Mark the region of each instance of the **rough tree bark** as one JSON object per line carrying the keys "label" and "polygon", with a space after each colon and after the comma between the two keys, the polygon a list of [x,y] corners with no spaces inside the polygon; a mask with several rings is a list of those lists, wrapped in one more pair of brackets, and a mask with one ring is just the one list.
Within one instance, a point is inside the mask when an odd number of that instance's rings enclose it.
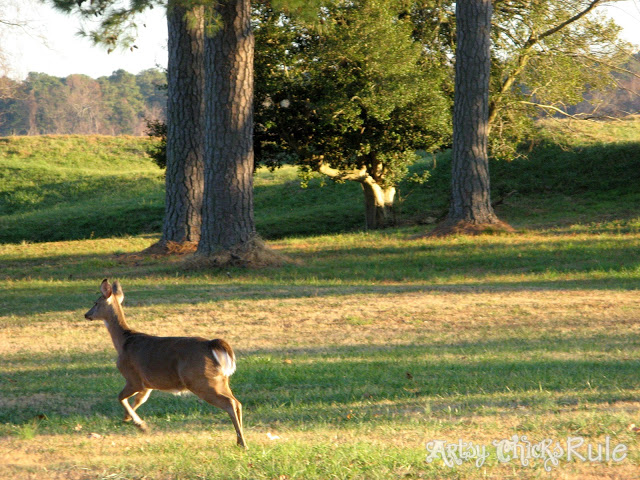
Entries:
{"label": "rough tree bark", "polygon": [[508,225],[498,219],[491,205],[487,147],[488,139],[489,85],[491,63],[490,50],[490,33],[492,8],[491,0],[464,0],[456,2],[456,14],[457,36],[453,125],[452,172],[452,192],[450,209],[447,219],[433,231],[433,235],[444,235],[454,233],[477,233],[489,230],[513,230]]}
{"label": "rough tree bark", "polygon": [[253,139],[253,72],[254,38],[251,28],[250,0],[227,0],[216,2],[217,25],[215,32],[205,37],[205,179],[202,228],[196,256],[201,264],[221,265],[230,263],[248,265],[266,263],[267,250],[257,236],[254,220],[253,201],[253,178],[254,162]]}
{"label": "rough tree bark", "polygon": [[181,252],[185,249],[194,249],[200,239],[204,182],[203,142],[204,138],[204,8],[199,6],[188,9],[179,5],[175,2],[170,2],[167,8],[168,40],[168,80],[166,166],[166,178],[165,213],[161,240],[154,246],[149,249],[164,252]]}

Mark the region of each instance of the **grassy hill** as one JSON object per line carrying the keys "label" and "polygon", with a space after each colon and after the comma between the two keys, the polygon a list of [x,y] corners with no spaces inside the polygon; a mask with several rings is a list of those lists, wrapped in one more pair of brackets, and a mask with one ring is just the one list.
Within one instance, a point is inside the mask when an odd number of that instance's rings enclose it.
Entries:
{"label": "grassy hill", "polygon": [[[137,137],[79,136],[40,136],[0,138],[0,243],[65,240],[160,232],[163,213],[163,174],[144,153],[150,139]],[[527,151],[527,157],[508,162],[491,161],[492,193],[500,217],[521,229],[612,221],[621,222],[621,228],[634,228],[640,189],[640,120],[629,120],[612,123],[552,121],[543,125],[544,139]],[[359,185],[351,182],[339,184],[320,178],[313,179],[307,188],[302,189],[294,167],[285,167],[275,172],[260,168],[255,178],[255,205],[257,229],[267,239],[352,231],[364,228],[362,195]],[[427,156],[413,166],[412,173],[431,172],[430,180],[422,185],[406,181],[399,187],[398,218],[400,225],[426,223],[445,214],[448,205],[450,176],[450,153],[445,152],[433,157]]]}
{"label": "grassy hill", "polygon": [[129,234],[160,229],[163,211],[162,173],[145,154],[145,146],[151,140],[134,137],[81,136],[44,136],[40,137],[13,137],[0,139],[0,242],[63,240]]}

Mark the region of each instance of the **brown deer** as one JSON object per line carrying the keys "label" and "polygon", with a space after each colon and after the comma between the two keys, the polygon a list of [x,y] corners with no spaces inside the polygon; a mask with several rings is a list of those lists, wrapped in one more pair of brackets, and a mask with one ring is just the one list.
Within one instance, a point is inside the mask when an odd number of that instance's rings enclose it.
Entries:
{"label": "brown deer", "polygon": [[[90,320],[103,320],[109,332],[118,355],[117,366],[127,382],[118,398],[125,410],[124,421],[131,421],[143,431],[147,431],[147,425],[135,412],[148,398],[153,389],[177,393],[191,391],[205,401],[226,411],[230,416],[236,431],[238,445],[246,449],[242,423],[242,405],[234,396],[229,386],[229,378],[236,370],[235,355],[231,347],[226,341],[219,339],[209,340],[198,337],[158,337],[135,331],[128,327],[122,307],[124,295],[118,280],[111,285],[105,278],[100,287],[102,294],[84,317]],[[135,395],[135,399],[132,407],[127,400]]]}

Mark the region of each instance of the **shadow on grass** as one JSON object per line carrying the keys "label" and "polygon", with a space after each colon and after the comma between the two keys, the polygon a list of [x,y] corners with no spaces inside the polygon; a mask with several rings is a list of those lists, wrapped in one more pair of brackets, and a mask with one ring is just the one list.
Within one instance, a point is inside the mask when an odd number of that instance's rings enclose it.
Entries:
{"label": "shadow on grass", "polygon": [[[138,288],[125,287],[128,297],[124,304],[125,310],[130,311],[138,307],[160,305],[214,303],[225,301],[294,299],[357,295],[381,296],[408,293],[422,292],[465,293],[579,290],[626,290],[633,291],[640,288],[640,282],[635,278],[618,278],[609,271],[610,278],[578,280],[565,280],[561,279],[522,281],[485,281],[453,283],[444,284],[414,283],[390,285],[382,285],[338,284],[331,282],[308,285],[266,285],[262,283],[243,283],[242,286],[213,284],[206,286],[181,285],[179,293],[169,293],[152,291],[148,288]],[[0,305],[0,316],[9,316],[11,322],[15,322],[18,316],[31,315],[79,310],[83,312],[91,306],[99,294],[96,288],[79,287],[72,285],[20,288],[10,287],[0,291],[3,301]],[[28,323],[33,323],[35,319],[28,319]]]}
{"label": "shadow on grass", "polygon": [[[569,289],[632,290],[640,288],[640,235],[558,238],[551,235],[542,240],[520,241],[517,236],[493,237],[477,242],[467,239],[445,243],[439,242],[401,240],[401,246],[329,246],[304,253],[283,251],[301,262],[276,269],[242,270],[198,272],[186,271],[172,258],[139,257],[133,259],[116,255],[44,255],[35,259],[6,258],[0,261],[0,278],[7,280],[43,280],[38,284],[19,284],[9,282],[0,287],[0,315],[20,315],[88,308],[102,278],[119,278],[124,284],[129,306],[178,303],[196,303],[235,299],[271,299],[316,296],[362,294],[380,295],[416,291],[470,291]],[[158,288],[140,284],[145,278],[172,277],[180,275],[177,285],[172,281]],[[87,290],[88,279],[96,284]]]}
{"label": "shadow on grass", "polygon": [[[423,419],[445,415],[492,415],[498,410],[519,415],[518,407],[542,412],[555,411],[558,407],[638,400],[640,358],[626,359],[583,360],[585,352],[598,353],[629,345],[629,340],[612,334],[586,338],[577,337],[542,340],[517,339],[468,343],[443,343],[427,345],[396,345],[387,347],[357,346],[315,349],[255,351],[241,356],[231,384],[235,395],[243,402],[248,428],[277,424],[294,428],[355,422],[409,421],[416,416]],[[0,402],[0,423],[20,425],[38,418],[46,418],[54,434],[70,427],[67,418],[84,417],[85,423],[102,422],[106,417],[119,424],[122,412],[116,398],[124,383],[111,356],[103,352],[91,358],[79,354],[47,355],[17,355],[6,357],[6,370],[0,374],[3,396]],[[140,411],[143,418],[159,429],[188,429],[191,422],[210,423],[200,417],[217,410],[192,396],[178,397],[156,392]],[[225,414],[215,417],[220,424],[229,422]],[[640,339],[638,334],[633,341],[638,346]],[[113,428],[113,422],[104,428]]]}

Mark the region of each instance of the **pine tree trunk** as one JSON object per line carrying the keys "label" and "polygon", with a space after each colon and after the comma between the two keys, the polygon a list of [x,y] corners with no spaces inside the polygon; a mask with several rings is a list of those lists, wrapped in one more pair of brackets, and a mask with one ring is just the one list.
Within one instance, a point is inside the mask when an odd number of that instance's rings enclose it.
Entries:
{"label": "pine tree trunk", "polygon": [[167,7],[168,35],[168,92],[167,115],[167,155],[165,213],[161,244],[174,243],[197,243],[200,238],[204,181],[203,141],[204,101],[204,9],[200,6],[189,10],[172,2]]}
{"label": "pine tree trunk", "polygon": [[464,0],[456,3],[457,37],[454,112],[452,199],[451,209],[449,215],[450,219],[476,223],[490,223],[497,219],[490,204],[490,191],[488,167],[487,139],[490,63],[490,40],[491,0]]}
{"label": "pine tree trunk", "polygon": [[379,229],[395,225],[395,214],[393,206],[396,191],[395,187],[383,187],[374,181],[361,182],[365,199],[365,216],[367,229]]}
{"label": "pine tree trunk", "polygon": [[205,256],[219,255],[222,251],[235,252],[247,247],[255,240],[256,234],[253,212],[253,70],[254,38],[250,24],[250,0],[229,0],[216,3],[218,18],[217,31],[205,38],[205,113],[205,198],[203,208],[202,232],[197,254]]}
{"label": "pine tree trunk", "polygon": [[491,39],[490,35],[492,7],[491,0],[465,0],[456,2],[457,44],[456,53],[452,164],[452,193],[450,211],[443,225],[437,228],[433,233],[440,235],[455,232],[469,232],[480,231],[491,225],[510,228],[498,219],[491,205],[487,147],[488,135],[489,80],[491,67],[490,46]]}

